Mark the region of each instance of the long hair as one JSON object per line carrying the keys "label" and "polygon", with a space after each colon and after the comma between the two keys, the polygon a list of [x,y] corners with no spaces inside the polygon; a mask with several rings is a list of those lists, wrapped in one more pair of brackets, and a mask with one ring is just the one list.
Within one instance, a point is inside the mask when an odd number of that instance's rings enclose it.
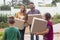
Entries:
{"label": "long hair", "polygon": [[23,15],[26,15],[26,6],[24,4],[21,6],[24,6],[24,10],[22,11],[21,9],[21,13],[23,13]]}

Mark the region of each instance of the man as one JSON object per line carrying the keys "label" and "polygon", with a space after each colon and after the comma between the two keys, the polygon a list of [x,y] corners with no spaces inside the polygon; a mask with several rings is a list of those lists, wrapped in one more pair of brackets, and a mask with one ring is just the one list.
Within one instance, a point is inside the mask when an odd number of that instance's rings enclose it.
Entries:
{"label": "man", "polygon": [[[28,11],[28,15],[31,14],[40,14],[39,10],[35,9],[35,6],[33,2],[30,2],[30,9],[32,10]],[[31,34],[31,40],[34,40],[34,34]],[[37,34],[36,36],[36,40],[39,40],[39,36]],[[31,29],[31,24],[30,27]]]}

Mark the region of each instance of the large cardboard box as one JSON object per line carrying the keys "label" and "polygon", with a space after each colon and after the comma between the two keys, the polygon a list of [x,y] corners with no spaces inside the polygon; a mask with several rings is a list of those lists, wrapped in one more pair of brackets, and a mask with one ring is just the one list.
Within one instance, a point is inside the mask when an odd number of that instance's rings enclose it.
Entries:
{"label": "large cardboard box", "polygon": [[37,18],[34,17],[33,20],[31,28],[31,33],[34,34],[37,32],[42,32],[46,30],[47,28],[47,21],[43,19]]}
{"label": "large cardboard box", "polygon": [[31,24],[32,24],[33,17],[42,18],[41,14],[29,14],[28,17],[28,23]]}
{"label": "large cardboard box", "polygon": [[24,20],[16,19],[15,20],[15,26],[19,28],[21,30],[25,29],[24,28]]}

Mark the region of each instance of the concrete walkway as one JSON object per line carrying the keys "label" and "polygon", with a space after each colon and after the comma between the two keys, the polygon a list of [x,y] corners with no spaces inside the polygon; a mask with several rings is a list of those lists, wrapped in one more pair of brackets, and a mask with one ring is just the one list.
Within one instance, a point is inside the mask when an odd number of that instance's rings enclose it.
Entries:
{"label": "concrete walkway", "polygon": [[[60,23],[53,25],[53,27],[54,33],[60,33]],[[26,30],[27,35],[26,33],[25,36],[25,40],[30,40],[30,33],[29,35],[30,31],[29,33],[29,27],[27,27]],[[60,40],[60,34],[54,34],[54,40]],[[40,35],[39,38],[39,40],[43,40],[43,36]],[[35,37],[34,35],[34,39],[36,40]]]}
{"label": "concrete walkway", "polygon": [[53,27],[54,33],[59,32],[60,34],[60,23],[53,25]]}
{"label": "concrete walkway", "polygon": [[[54,34],[54,39],[52,40],[60,40],[60,34]],[[24,39],[26,40],[30,40],[30,35],[28,34],[26,34]],[[43,40],[43,36],[40,35],[39,38],[39,40]],[[34,35],[34,40],[36,40],[35,37]]]}

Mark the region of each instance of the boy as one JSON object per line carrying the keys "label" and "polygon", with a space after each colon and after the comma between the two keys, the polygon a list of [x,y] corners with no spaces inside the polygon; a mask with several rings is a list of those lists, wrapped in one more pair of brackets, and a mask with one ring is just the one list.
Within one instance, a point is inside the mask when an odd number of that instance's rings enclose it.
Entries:
{"label": "boy", "polygon": [[12,16],[8,18],[8,21],[9,27],[5,29],[4,36],[3,35],[3,40],[20,40],[20,33],[18,28],[14,26],[15,21],[13,16]]}
{"label": "boy", "polygon": [[36,33],[36,35],[40,35],[39,34],[43,35],[43,40],[53,40],[53,27],[51,18],[51,14],[49,13],[45,13],[44,18],[48,23],[47,22],[47,27],[46,31],[44,31],[40,33]]}

